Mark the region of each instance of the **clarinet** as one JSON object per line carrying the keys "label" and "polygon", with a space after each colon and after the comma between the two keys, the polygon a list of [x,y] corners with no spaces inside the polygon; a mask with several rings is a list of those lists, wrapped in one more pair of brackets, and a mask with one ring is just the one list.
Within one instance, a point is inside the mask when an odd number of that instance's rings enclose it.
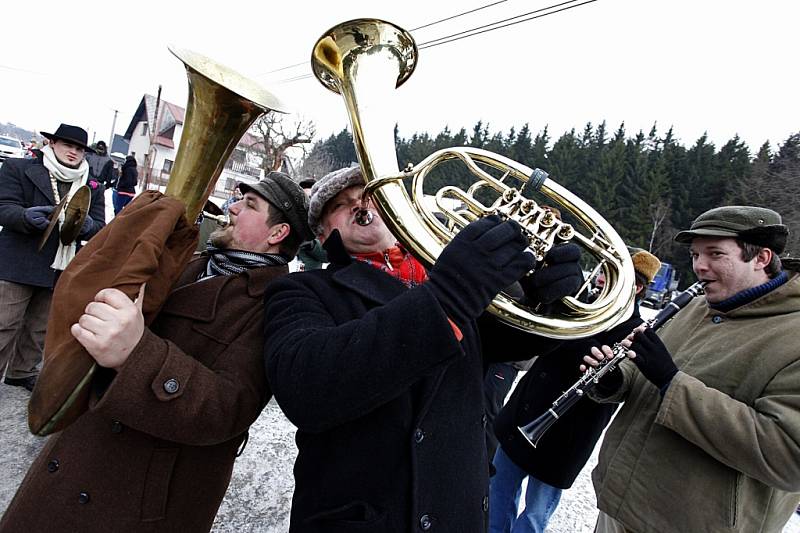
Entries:
{"label": "clarinet", "polygon": [[[535,448],[545,432],[579,400],[596,386],[601,378],[616,368],[627,356],[627,349],[618,341],[612,348],[612,358],[604,360],[596,367],[591,367],[587,369],[581,378],[553,402],[551,408],[543,414],[528,424],[517,427],[525,439]],[[653,318],[644,322],[646,327],[657,330],[688,304],[695,297],[703,293],[703,288],[707,282],[698,281],[679,294],[673,299]]]}

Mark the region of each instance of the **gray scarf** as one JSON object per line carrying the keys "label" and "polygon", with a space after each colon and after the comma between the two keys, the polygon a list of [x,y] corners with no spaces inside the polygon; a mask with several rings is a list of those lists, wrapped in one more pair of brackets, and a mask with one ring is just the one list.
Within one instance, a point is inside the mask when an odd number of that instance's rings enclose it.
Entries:
{"label": "gray scarf", "polygon": [[260,253],[238,250],[228,250],[216,248],[209,245],[205,253],[209,255],[209,259],[206,270],[199,275],[198,280],[219,275],[233,275],[241,273],[247,270],[252,269],[269,266],[288,265],[288,260],[280,254]]}

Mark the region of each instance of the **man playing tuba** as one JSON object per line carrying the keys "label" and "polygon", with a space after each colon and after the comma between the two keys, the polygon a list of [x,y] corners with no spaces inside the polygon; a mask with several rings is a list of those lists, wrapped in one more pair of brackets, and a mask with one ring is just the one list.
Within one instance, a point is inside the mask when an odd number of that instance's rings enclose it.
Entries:
{"label": "man playing tuba", "polygon": [[[559,343],[530,335],[499,323],[483,313],[496,294],[525,275],[535,264],[532,256],[524,251],[528,243],[517,223],[492,216],[473,222],[457,234],[429,271],[402,247],[371,207],[367,217],[360,208],[364,181],[359,167],[337,170],[320,179],[312,188],[308,222],[325,247],[331,265],[328,269],[300,272],[275,281],[266,291],[266,324],[265,353],[268,376],[277,400],[290,420],[296,424],[298,450],[290,530],[299,532],[334,531],[408,531],[416,528],[466,532],[483,531],[488,509],[488,463],[484,433],[482,345],[499,342],[504,348],[485,352],[508,354],[524,359],[553,348]],[[525,280],[526,293],[536,301],[551,302],[577,289],[582,281],[576,245],[554,247],[547,259],[548,265]]]}
{"label": "man playing tuba", "polygon": [[[268,283],[286,274],[300,243],[312,237],[307,224],[307,199],[301,188],[285,174],[273,172],[254,186],[240,185],[244,198],[230,206],[230,225],[212,234],[210,248],[188,264],[152,324],[146,328],[142,311],[144,285],[135,303],[118,289],[101,289],[70,331],[102,368],[94,374],[89,409],[61,432],[51,437],[30,469],[0,523],[0,532],[36,531],[209,532],[228,485],[237,452],[245,445],[248,428],[271,397],[260,352],[263,345],[263,292]],[[135,217],[140,205],[135,202],[124,210],[121,217]],[[117,219],[107,230],[121,228]]]}

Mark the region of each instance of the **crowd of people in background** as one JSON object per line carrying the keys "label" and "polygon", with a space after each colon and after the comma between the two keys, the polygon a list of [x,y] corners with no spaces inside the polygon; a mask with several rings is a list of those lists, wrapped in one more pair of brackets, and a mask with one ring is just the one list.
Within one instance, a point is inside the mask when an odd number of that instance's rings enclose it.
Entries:
{"label": "crowd of people in background", "polygon": [[[599,512],[596,531],[603,533],[689,531],[780,532],[800,502],[800,357],[792,337],[800,323],[800,276],[797,263],[784,257],[788,231],[778,212],[760,206],[723,206],[706,211],[674,239],[687,247],[697,279],[706,282],[705,291],[657,333],[644,325],[637,306],[661,263],[647,250],[631,249],[637,303],[630,318],[599,335],[563,342],[507,326],[485,310],[501,290],[539,311],[584,287],[580,248],[570,243],[555,245],[537,265],[519,223],[490,215],[459,230],[428,269],[394,236],[371,200],[361,199],[366,180],[356,165],[311,180],[272,171],[254,183],[238,183],[221,208],[231,223],[202,237],[191,262],[163,261],[131,291],[121,271],[111,270],[69,333],[96,362],[89,409],[46,443],[0,522],[0,533],[25,530],[84,531],[209,531],[230,480],[233,462],[247,442],[247,430],[273,395],[298,431],[290,528],[292,532],[375,531],[543,532],[564,491],[569,490],[598,441],[601,447],[593,478]],[[66,268],[89,265],[93,254],[128,256],[164,228],[151,219],[172,228],[184,212],[181,203],[150,191],[137,196],[138,170],[133,153],[118,167],[102,140],[90,146],[84,129],[63,123],[25,158],[7,160],[0,169],[0,366],[5,384],[35,391],[54,286]],[[605,363],[615,342],[624,346],[628,357],[533,447],[518,429],[543,413],[588,368]],[[74,238],[65,242],[66,224],[61,204],[86,185],[91,205]],[[111,189],[115,221],[105,229],[105,189]],[[158,254],[178,253],[162,238]],[[131,260],[120,268],[142,268]],[[528,485],[520,511],[523,481]]]}

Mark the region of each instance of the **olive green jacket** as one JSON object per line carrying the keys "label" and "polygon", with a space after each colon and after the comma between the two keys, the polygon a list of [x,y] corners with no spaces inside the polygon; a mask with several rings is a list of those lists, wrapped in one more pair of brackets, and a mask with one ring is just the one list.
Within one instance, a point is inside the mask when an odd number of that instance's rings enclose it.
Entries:
{"label": "olive green jacket", "polygon": [[664,532],[701,533],[722,532],[780,532],[800,501],[800,341],[800,275],[791,272],[788,282],[756,300],[724,314],[709,308],[702,297],[692,302],[658,332],[680,369],[664,396],[638,372],[632,362],[623,363],[624,386],[619,393],[604,400],[626,402],[607,431],[593,477],[599,508],[635,533]]}

